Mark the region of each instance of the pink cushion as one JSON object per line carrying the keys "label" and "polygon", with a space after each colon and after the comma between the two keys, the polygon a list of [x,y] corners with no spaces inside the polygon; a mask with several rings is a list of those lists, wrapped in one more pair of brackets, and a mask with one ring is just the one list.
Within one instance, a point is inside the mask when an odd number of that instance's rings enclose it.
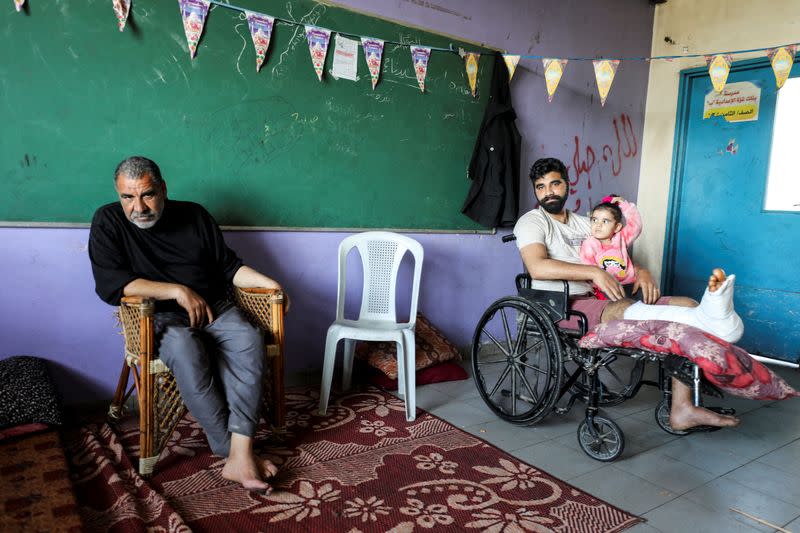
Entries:
{"label": "pink cushion", "polygon": [[[417,316],[415,331],[415,355],[417,371],[439,363],[453,360],[457,361],[461,360],[460,354],[454,345],[420,313]],[[380,370],[391,379],[397,379],[396,343],[390,342],[371,342],[359,341],[355,351],[355,357],[365,361],[371,366]]]}
{"label": "pink cushion", "polygon": [[585,348],[626,347],[673,354],[688,358],[700,367],[708,381],[730,394],[750,399],[767,400],[778,400],[800,395],[797,391],[761,363],[752,358],[746,351],[702,330],[683,324],[654,320],[646,321],[618,320],[599,324],[580,340],[580,346]]}
{"label": "pink cushion", "polygon": [[[416,386],[434,383],[469,379],[468,373],[461,366],[453,362],[446,362],[433,365],[416,372]],[[387,391],[393,391],[398,389],[398,380],[390,378],[377,369],[371,368],[367,375],[368,382]]]}

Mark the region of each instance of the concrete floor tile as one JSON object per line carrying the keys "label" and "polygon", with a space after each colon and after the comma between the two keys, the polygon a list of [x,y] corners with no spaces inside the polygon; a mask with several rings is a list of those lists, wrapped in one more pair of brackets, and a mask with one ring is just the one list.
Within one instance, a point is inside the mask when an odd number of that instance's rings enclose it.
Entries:
{"label": "concrete floor tile", "polygon": [[781,468],[776,468],[764,463],[754,461],[726,475],[721,479],[729,479],[790,504],[800,503],[800,478],[792,472]]}
{"label": "concrete floor tile", "polygon": [[513,455],[524,461],[541,469],[562,480],[569,480],[573,478],[604,467],[606,463],[597,461],[589,457],[583,452],[565,446],[553,440],[549,440],[533,445],[514,450]]}
{"label": "concrete floor tile", "polygon": [[647,523],[640,523],[626,530],[625,529],[625,533],[664,533],[659,530],[655,528]]}
{"label": "concrete floor tile", "polygon": [[453,399],[445,403],[430,410],[431,413],[462,429],[471,426],[482,423],[493,421],[498,419],[497,415],[489,409],[483,401],[478,399],[468,400],[457,400]]}
{"label": "concrete floor tile", "polygon": [[[622,509],[635,514],[643,514],[664,504],[677,497],[676,494],[636,476],[619,469],[614,466],[609,465],[583,475],[573,478],[569,482],[577,487]],[[656,524],[651,525],[658,528]]]}
{"label": "concrete floor tile", "polygon": [[523,448],[548,439],[540,433],[536,431],[535,427],[531,427],[516,425],[501,419],[491,421],[467,427],[467,431],[506,451],[512,452],[518,449]]}
{"label": "concrete floor tile", "polygon": [[776,499],[764,493],[728,479],[716,479],[683,495],[686,499],[715,511],[721,515],[727,515],[749,526],[761,531],[772,532],[773,528],[760,524],[756,521],[735,512],[731,512],[729,508],[735,508],[767,521],[776,525],[782,525],[800,516],[800,507]]}
{"label": "concrete floor tile", "polygon": [[800,477],[800,439],[799,439],[782,447],[759,458],[758,461],[769,465],[776,468],[791,471]]}
{"label": "concrete floor tile", "polygon": [[685,498],[680,497],[645,514],[644,517],[649,525],[665,533],[751,533],[758,530],[743,523],[732,517],[734,513],[724,514],[697,504]]}
{"label": "concrete floor tile", "polygon": [[800,516],[796,518],[791,522],[782,526],[783,528],[792,532],[800,532]]}
{"label": "concrete floor tile", "polygon": [[654,484],[667,489],[677,494],[681,494],[700,486],[715,478],[715,474],[697,468],[662,454],[658,448],[615,462],[615,467],[640,477]]}
{"label": "concrete floor tile", "polygon": [[739,456],[728,450],[721,449],[712,442],[706,441],[699,441],[690,436],[686,438],[679,438],[657,448],[658,452],[664,455],[680,461],[689,465],[712,473],[719,477],[749,462],[750,459]]}

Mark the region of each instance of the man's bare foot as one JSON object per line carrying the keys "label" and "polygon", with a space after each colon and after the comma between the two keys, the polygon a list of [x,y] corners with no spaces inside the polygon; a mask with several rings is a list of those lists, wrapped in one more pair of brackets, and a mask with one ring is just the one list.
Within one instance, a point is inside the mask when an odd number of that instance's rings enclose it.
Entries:
{"label": "man's bare foot", "polygon": [[232,431],[230,450],[221,474],[223,478],[240,483],[246,489],[252,491],[267,491],[271,489],[270,485],[263,480],[264,476],[262,472],[263,465],[261,459],[256,456],[253,451],[253,438]]}
{"label": "man's bare foot", "polygon": [[240,483],[246,489],[252,491],[266,491],[271,488],[269,484],[263,481],[259,463],[253,455],[236,457],[229,455],[221,474],[224,479]]}
{"label": "man's bare foot", "polygon": [[708,281],[708,288],[710,292],[714,292],[719,289],[726,278],[725,272],[720,268],[714,268],[710,277]]}
{"label": "man's bare foot", "polygon": [[263,458],[256,455],[255,460],[258,466],[262,479],[268,479],[275,476],[278,471],[278,467],[268,459]]}
{"label": "man's bare foot", "polygon": [[677,406],[673,404],[669,417],[670,426],[676,430],[686,430],[698,426],[730,427],[734,427],[738,425],[740,420],[733,416],[725,415],[714,412],[701,407],[697,407],[693,405],[683,406]]}

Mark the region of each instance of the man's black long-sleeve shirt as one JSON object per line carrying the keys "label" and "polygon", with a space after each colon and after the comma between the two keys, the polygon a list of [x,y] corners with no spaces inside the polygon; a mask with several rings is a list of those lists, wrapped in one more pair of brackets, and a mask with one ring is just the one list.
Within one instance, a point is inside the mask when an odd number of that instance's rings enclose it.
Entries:
{"label": "man's black long-sleeve shirt", "polygon": [[[105,205],[98,209],[93,217],[89,240],[89,252],[97,293],[101,299],[112,305],[119,305],[125,285],[138,278],[184,285],[195,291],[211,306],[226,298],[227,288],[236,272],[244,263],[225,243],[219,227],[205,208],[193,202],[174,201],[167,199],[160,220],[151,228],[142,230],[127,219],[119,202]],[[184,311],[172,300],[157,303],[157,311]]]}

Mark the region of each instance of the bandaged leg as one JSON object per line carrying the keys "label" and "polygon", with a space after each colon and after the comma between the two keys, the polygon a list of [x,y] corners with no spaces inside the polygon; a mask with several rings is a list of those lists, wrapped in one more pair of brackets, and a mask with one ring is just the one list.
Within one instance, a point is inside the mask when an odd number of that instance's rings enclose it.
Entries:
{"label": "bandaged leg", "polygon": [[733,298],[735,274],[725,278],[721,270],[715,269],[715,273],[711,277],[707,288],[698,306],[693,308],[667,305],[648,305],[641,302],[636,302],[625,310],[623,318],[633,320],[664,320],[686,324],[703,330],[729,342],[736,342],[741,338],[744,330],[741,318],[736,314],[733,304]]}

